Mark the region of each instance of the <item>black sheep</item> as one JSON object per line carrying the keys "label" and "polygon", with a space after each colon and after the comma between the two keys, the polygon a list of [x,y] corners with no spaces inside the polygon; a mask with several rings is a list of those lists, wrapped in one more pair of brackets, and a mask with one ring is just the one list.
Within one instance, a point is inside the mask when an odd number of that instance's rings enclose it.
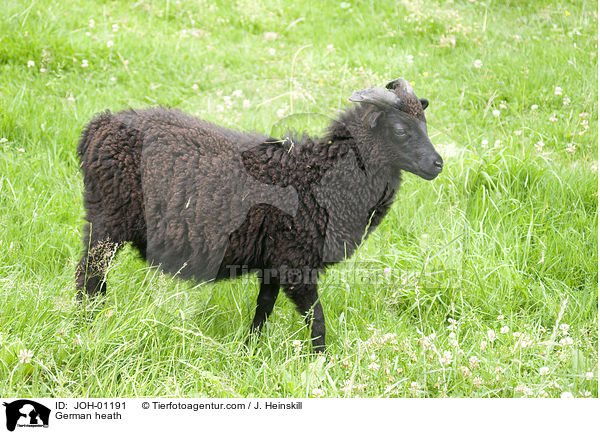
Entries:
{"label": "black sheep", "polygon": [[322,138],[304,137],[296,143],[290,139],[278,140],[261,135],[235,132],[186,115],[176,110],[160,108],[101,114],[90,122],[83,132],[77,149],[85,184],[84,202],[87,212],[83,256],[77,267],[77,285],[79,295],[106,291],[105,275],[108,262],[124,242],[132,242],[144,258],[168,272],[197,280],[215,280],[236,276],[249,271],[258,271],[260,290],[251,331],[259,332],[272,310],[281,286],[311,327],[314,351],[321,352],[325,347],[325,322],[317,291],[317,275],[328,265],[349,257],[360,242],[381,220],[390,207],[401,180],[401,170],[406,170],[431,181],[442,171],[442,160],[428,138],[424,113],[428,101],[417,98],[407,80],[396,79],[383,88],[371,88],[355,92],[349,100],[359,103],[339,115]]}

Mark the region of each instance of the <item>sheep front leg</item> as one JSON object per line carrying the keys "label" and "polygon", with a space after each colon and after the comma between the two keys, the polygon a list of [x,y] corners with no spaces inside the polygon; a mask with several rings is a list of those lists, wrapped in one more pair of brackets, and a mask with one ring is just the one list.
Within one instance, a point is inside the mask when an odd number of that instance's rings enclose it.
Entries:
{"label": "sheep front leg", "polygon": [[302,284],[296,285],[285,286],[284,290],[286,294],[296,305],[297,310],[304,318],[311,331],[311,337],[313,348],[316,353],[321,353],[325,351],[325,321],[322,306],[318,298],[317,284]]}
{"label": "sheep front leg", "polygon": [[279,292],[280,284],[278,279],[270,276],[266,277],[264,275],[261,279],[260,289],[257,301],[256,311],[250,331],[250,334],[254,334],[259,335],[265,322],[270,314],[271,314]]}

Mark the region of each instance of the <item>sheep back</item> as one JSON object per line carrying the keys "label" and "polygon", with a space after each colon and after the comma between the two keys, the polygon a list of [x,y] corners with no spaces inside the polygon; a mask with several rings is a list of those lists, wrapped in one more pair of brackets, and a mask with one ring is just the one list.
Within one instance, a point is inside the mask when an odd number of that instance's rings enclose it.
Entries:
{"label": "sheep back", "polygon": [[242,153],[269,140],[266,136],[237,133],[188,116],[180,112],[163,110],[158,121],[144,124],[144,141],[141,160],[141,175],[147,230],[147,259],[169,272],[203,281],[212,280],[216,278],[232,233],[244,223],[250,209],[259,204],[270,205],[293,217],[297,212],[298,200],[296,191],[292,186],[282,187],[262,182],[248,173],[242,161]]}

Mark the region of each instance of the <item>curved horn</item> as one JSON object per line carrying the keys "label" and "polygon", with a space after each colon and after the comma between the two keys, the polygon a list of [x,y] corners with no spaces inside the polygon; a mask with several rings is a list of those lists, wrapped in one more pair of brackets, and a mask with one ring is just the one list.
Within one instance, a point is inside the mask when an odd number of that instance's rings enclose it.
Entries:
{"label": "curved horn", "polygon": [[399,108],[402,100],[394,93],[389,90],[375,87],[365,89],[354,92],[350,97],[349,100],[355,102],[371,103],[381,108],[387,108],[391,107],[395,108]]}
{"label": "curved horn", "polygon": [[414,91],[412,87],[408,81],[406,79],[402,78],[398,78],[386,84],[386,88],[390,90],[394,90],[399,89],[403,91],[408,94],[416,96]]}

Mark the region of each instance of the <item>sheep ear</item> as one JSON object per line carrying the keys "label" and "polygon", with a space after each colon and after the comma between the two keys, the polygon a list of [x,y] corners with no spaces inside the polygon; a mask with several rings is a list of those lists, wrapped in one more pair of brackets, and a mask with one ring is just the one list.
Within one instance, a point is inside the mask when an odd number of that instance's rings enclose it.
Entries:
{"label": "sheep ear", "polygon": [[377,124],[377,121],[382,113],[382,111],[376,110],[374,110],[367,114],[366,119],[365,119],[371,129],[375,128]]}
{"label": "sheep ear", "polygon": [[425,98],[421,98],[420,100],[423,110],[424,110],[428,107],[429,103],[429,101]]}

